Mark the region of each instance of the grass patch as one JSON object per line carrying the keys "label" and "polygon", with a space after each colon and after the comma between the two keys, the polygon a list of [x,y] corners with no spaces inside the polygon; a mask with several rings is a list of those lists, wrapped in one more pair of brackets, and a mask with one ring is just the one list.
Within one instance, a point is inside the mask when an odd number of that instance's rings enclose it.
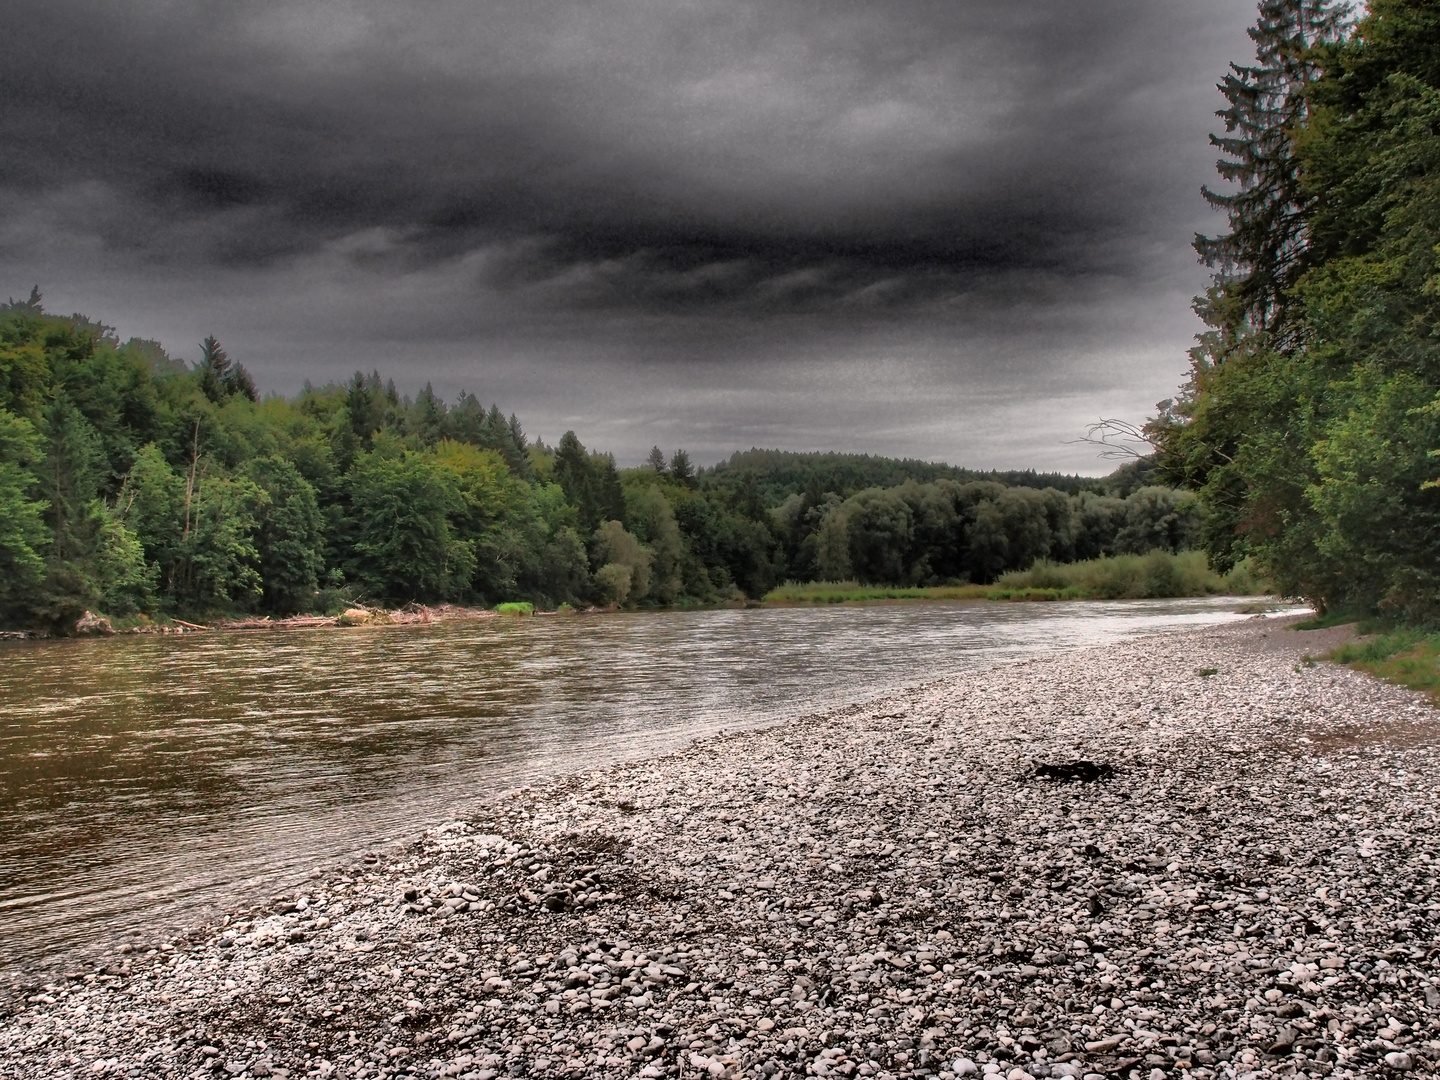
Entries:
{"label": "grass patch", "polygon": [[1175,554],[1157,551],[1142,556],[1130,555],[1109,557],[1067,564],[1039,560],[1028,570],[1005,573],[992,586],[968,584],[928,587],[868,586],[851,581],[837,582],[788,583],[765,594],[764,603],[774,605],[836,604],[872,601],[933,600],[1052,601],[1088,599],[1125,599],[1264,594],[1269,586],[1246,560],[1225,576],[1211,572],[1205,553],[1192,551]]}
{"label": "grass patch", "polygon": [[497,605],[494,610],[500,615],[519,616],[528,616],[534,614],[534,605],[530,602],[505,602]]}
{"label": "grass patch", "polygon": [[1361,670],[1380,678],[1424,693],[1440,705],[1440,634],[1428,634],[1415,630],[1401,628],[1362,640],[1343,644],[1327,654],[1326,659]]}
{"label": "grass patch", "polygon": [[[1020,592],[1026,590],[1047,590],[1057,592],[1057,598],[1124,599],[1191,597],[1211,595],[1254,595],[1266,592],[1269,587],[1246,560],[1228,574],[1220,575],[1211,570],[1204,552],[1190,551],[1174,554],[1157,550],[1145,555],[1121,555],[1065,564],[1039,560],[1029,570],[1006,573],[997,580],[997,592]],[[997,600],[1013,597],[997,595]]]}
{"label": "grass patch", "polygon": [[1357,624],[1357,630],[1362,634],[1378,633],[1382,628],[1373,617],[1345,610],[1332,610],[1292,624],[1290,629],[1303,631],[1325,629],[1352,623]]}

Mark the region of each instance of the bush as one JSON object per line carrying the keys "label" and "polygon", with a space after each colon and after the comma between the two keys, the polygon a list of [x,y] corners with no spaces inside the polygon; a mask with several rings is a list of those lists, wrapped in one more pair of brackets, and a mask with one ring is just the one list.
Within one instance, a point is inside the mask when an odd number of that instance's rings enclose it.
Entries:
{"label": "bush", "polygon": [[500,615],[519,616],[534,615],[534,603],[526,602],[506,602],[497,605],[494,610]]}
{"label": "bush", "polygon": [[1203,552],[1187,551],[1177,554],[1156,550],[1144,555],[1119,555],[1066,564],[1037,560],[1029,570],[1007,572],[997,580],[998,589],[1013,593],[1025,590],[1052,591],[1098,599],[1128,599],[1215,595],[1251,595],[1265,591],[1265,584],[1248,564],[1243,564],[1224,577],[1213,573]]}

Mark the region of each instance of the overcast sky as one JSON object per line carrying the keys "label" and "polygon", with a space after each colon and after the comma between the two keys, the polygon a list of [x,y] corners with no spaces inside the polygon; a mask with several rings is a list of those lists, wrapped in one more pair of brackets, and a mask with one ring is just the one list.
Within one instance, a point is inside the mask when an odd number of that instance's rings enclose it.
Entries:
{"label": "overcast sky", "polygon": [[527,432],[553,443],[565,429],[633,464],[655,443],[707,463],[749,446],[902,454],[972,466],[1109,471],[1092,447],[1071,443],[1100,415],[1140,421],[1177,387],[1196,325],[1188,301],[1206,282],[1189,244],[1193,232],[1217,227],[1197,190],[1212,177],[1215,84],[1230,59],[1247,59],[1254,0],[524,0],[231,0],[9,0],[0,87],[0,299],[40,284],[49,311],[82,311],[192,361],[211,332],[272,392],[377,368],[410,394],[429,381],[448,398],[465,389],[520,415]]}

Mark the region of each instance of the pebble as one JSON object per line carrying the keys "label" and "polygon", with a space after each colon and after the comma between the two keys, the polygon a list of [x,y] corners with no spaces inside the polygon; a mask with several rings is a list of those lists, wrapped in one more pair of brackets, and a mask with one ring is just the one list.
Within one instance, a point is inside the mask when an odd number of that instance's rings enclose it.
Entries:
{"label": "pebble", "polygon": [[1263,620],[995,667],[766,729],[713,738],[672,756],[559,779],[484,805],[398,850],[368,857],[168,946],[118,947],[110,959],[0,1002],[0,1075],[493,1080],[497,1077],[993,1077],[1005,1080],[1433,1076],[1440,1057],[1440,978],[1434,958],[1440,835],[1434,712],[1420,697],[1343,668],[1305,663],[1313,639]]}

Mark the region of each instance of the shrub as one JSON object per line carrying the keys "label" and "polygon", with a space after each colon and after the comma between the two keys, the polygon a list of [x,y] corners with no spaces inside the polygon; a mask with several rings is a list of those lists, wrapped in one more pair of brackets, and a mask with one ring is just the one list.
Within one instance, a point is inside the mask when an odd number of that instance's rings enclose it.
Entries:
{"label": "shrub", "polygon": [[1028,590],[1041,590],[1099,599],[1160,598],[1222,594],[1249,595],[1265,591],[1265,584],[1248,564],[1243,564],[1223,578],[1212,571],[1203,552],[1187,551],[1174,554],[1158,549],[1144,555],[1121,555],[1063,564],[1038,559],[1027,571],[1012,571],[1001,576],[996,583],[999,590],[1012,593]]}

